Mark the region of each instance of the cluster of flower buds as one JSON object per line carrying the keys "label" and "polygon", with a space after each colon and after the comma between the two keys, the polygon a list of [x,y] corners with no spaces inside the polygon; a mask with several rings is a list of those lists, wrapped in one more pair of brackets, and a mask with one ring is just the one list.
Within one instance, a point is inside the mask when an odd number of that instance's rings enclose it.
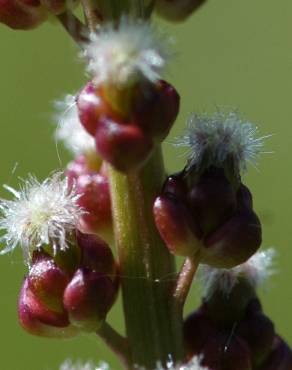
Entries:
{"label": "cluster of flower buds", "polygon": [[91,35],[91,40],[86,47],[86,57],[89,61],[88,69],[93,76],[93,80],[87,83],[77,96],[77,104],[80,120],[86,131],[95,138],[96,149],[100,156],[120,171],[128,171],[138,167],[146,161],[156,143],[162,141],[167,135],[178,114],[179,106],[179,96],[175,89],[168,83],[159,78],[159,72],[165,64],[163,47],[154,38],[154,34],[149,24],[137,21],[122,19],[116,30],[112,25],[99,30]]}
{"label": "cluster of flower buds", "polygon": [[119,283],[117,267],[111,250],[107,244],[95,235],[82,233],[78,228],[79,223],[85,212],[78,203],[81,196],[76,191],[75,186],[70,185],[67,177],[62,181],[61,174],[57,173],[52,178],[40,183],[33,178],[26,182],[21,192],[9,188],[16,198],[15,200],[1,200],[0,206],[3,216],[0,221],[0,228],[6,232],[1,239],[8,246],[1,253],[14,249],[18,243],[22,247],[26,261],[29,266],[29,272],[23,283],[19,299],[18,310],[20,324],[29,332],[36,335],[54,337],[66,337],[74,335],[81,331],[96,331],[104,321],[109,310],[116,299]]}
{"label": "cluster of flower buds", "polygon": [[262,141],[254,137],[255,129],[248,123],[242,123],[235,113],[226,114],[219,112],[211,117],[205,115],[192,117],[188,133],[185,138],[185,143],[191,147],[191,156],[187,167],[180,173],[169,177],[166,181],[161,194],[156,200],[154,206],[154,214],[157,227],[169,250],[176,255],[192,257],[197,255],[201,262],[216,267],[230,268],[244,262],[255,253],[261,243],[261,224],[253,209],[252,198],[250,191],[240,180],[240,169],[261,149]]}
{"label": "cluster of flower buds", "polygon": [[292,362],[292,352],[282,339],[275,332],[274,325],[268,317],[264,314],[255,289],[270,273],[273,250],[272,249],[256,254],[245,263],[229,270],[206,267],[202,268],[202,282],[204,286],[204,292],[203,301],[199,309],[193,313],[184,322],[184,334],[186,349],[189,357],[199,353],[203,355],[203,364],[214,370],[233,370],[235,365],[237,370],[291,370]]}
{"label": "cluster of flower buds", "polygon": [[66,10],[77,2],[76,0],[6,0],[0,0],[0,22],[5,24],[13,29],[23,29],[21,30],[33,29],[47,19],[50,13],[56,15],[60,14],[66,11]]}
{"label": "cluster of flower buds", "polygon": [[75,97],[68,95],[64,103],[61,103],[59,108],[63,111],[58,121],[58,126],[56,132],[56,139],[63,142],[68,149],[75,157],[73,161],[68,164],[66,174],[70,187],[74,187],[75,191],[79,196],[76,203],[85,211],[79,218],[79,222],[78,229],[85,233],[100,235],[99,236],[111,245],[113,237],[112,218],[109,184],[106,167],[96,152],[94,138],[85,131],[79,120]]}
{"label": "cluster of flower buds", "polygon": [[157,0],[155,5],[157,11],[160,16],[170,21],[178,22],[183,21],[202,5],[207,1],[205,0]]}

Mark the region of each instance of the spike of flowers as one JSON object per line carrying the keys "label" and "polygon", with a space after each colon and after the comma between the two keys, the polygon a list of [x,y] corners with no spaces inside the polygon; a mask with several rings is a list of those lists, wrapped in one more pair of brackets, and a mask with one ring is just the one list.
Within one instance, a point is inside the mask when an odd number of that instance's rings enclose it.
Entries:
{"label": "spike of flowers", "polygon": [[22,188],[18,191],[6,186],[7,189],[15,196],[15,200],[0,200],[0,206],[2,217],[0,220],[0,229],[6,233],[1,237],[1,241],[5,243],[7,247],[0,252],[2,254],[12,250],[19,244],[23,250],[26,262],[28,262],[33,251],[42,246],[50,243],[54,249],[59,248],[64,251],[67,247],[67,238],[68,234],[75,229],[78,221],[83,212],[76,202],[80,196],[76,194],[74,186],[69,188],[67,179],[62,179],[62,173],[57,172],[51,177],[40,183],[35,177],[31,176],[28,180],[23,182]]}
{"label": "spike of flowers", "polygon": [[203,295],[208,296],[212,295],[213,291],[218,288],[228,296],[233,288],[237,283],[239,278],[243,277],[248,280],[251,285],[256,289],[266,281],[274,272],[274,263],[275,251],[272,247],[266,250],[258,252],[254,255],[246,262],[231,269],[221,269],[213,268],[207,265],[202,265],[199,271],[203,289]]}
{"label": "spike of flowers", "polygon": [[219,110],[212,115],[204,114],[194,114],[190,117],[186,134],[178,141],[178,145],[184,145],[190,147],[189,167],[194,166],[199,167],[203,164],[202,162],[207,160],[206,166],[213,165],[218,167],[222,167],[225,161],[231,157],[237,167],[242,170],[245,170],[248,162],[256,164],[258,155],[262,153],[264,140],[269,136],[258,137],[258,128],[251,123],[243,121],[236,111],[226,112]]}
{"label": "spike of flowers", "polygon": [[102,27],[97,29],[95,33],[91,33],[90,37],[90,41],[85,47],[85,56],[89,59],[88,70],[94,77],[94,81],[96,85],[103,84],[112,84],[119,86],[131,85],[142,78],[153,82],[160,78],[160,76],[165,68],[169,53],[167,45],[163,37],[157,35],[153,26],[148,23],[141,20],[133,20],[123,17],[120,21],[118,28],[110,23]]}
{"label": "spike of flowers", "polygon": [[76,96],[71,95],[67,95],[63,102],[57,102],[57,107],[61,113],[58,119],[58,125],[55,134],[56,139],[62,141],[66,147],[71,152],[76,155],[87,153],[95,152],[95,143],[94,138],[85,131],[79,119],[75,97]]}

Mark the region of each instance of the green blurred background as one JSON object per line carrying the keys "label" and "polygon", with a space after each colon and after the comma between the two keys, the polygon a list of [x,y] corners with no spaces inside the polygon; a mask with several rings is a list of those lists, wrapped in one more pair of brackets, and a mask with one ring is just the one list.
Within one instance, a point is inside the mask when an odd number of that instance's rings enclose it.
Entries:
{"label": "green blurred background", "polygon": [[[244,180],[253,191],[256,208],[261,217],[264,228],[263,247],[276,246],[279,253],[277,260],[277,273],[261,294],[266,312],[274,320],[278,332],[292,344],[292,297],[291,293],[292,229],[292,186],[291,163],[292,131],[291,127],[292,107],[292,21],[292,0],[244,0],[209,0],[207,4],[184,24],[172,25],[159,21],[161,27],[175,37],[177,54],[168,74],[168,79],[177,87],[182,97],[182,109],[178,122],[165,146],[167,168],[171,171],[181,168],[184,163],[183,151],[178,152],[170,145],[171,139],[182,132],[185,119],[191,111],[214,111],[217,105],[238,108],[246,118],[257,124],[262,135],[274,134],[266,143],[266,149],[274,153],[262,155],[257,169],[251,167]],[[18,177],[26,177],[27,173],[35,173],[42,180],[53,170],[64,166],[71,157],[59,147],[59,158],[53,138],[53,101],[79,89],[86,79],[82,64],[78,58],[78,51],[58,24],[47,24],[32,32],[15,32],[0,26],[1,64],[0,74],[1,88],[0,116],[1,120],[0,170],[0,182],[17,187]],[[67,357],[109,361],[115,369],[119,370],[118,363],[99,340],[93,336],[86,335],[67,341],[60,341],[35,338],[22,331],[17,322],[16,303],[18,292],[25,272],[20,251],[0,257],[0,368],[7,370],[57,370],[60,363]],[[118,304],[110,315],[112,323],[119,328],[123,328],[121,308]],[[198,301],[196,287],[188,301],[188,310],[194,308]],[[6,192],[1,188],[1,196],[7,196]]]}

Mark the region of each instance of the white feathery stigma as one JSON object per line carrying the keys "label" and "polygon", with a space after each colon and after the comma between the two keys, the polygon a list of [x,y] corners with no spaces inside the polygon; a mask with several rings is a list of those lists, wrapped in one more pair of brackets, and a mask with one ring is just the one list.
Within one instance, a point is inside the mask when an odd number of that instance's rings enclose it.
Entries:
{"label": "white feathery stigma", "polygon": [[94,365],[91,361],[89,362],[83,363],[80,361],[75,362],[75,363],[70,360],[67,360],[61,365],[60,370],[109,370],[109,366],[106,363],[102,362],[97,366]]}
{"label": "white feathery stigma", "polygon": [[246,170],[247,163],[250,162],[256,165],[258,155],[263,152],[264,139],[270,136],[258,137],[258,128],[251,123],[243,121],[240,117],[237,112],[233,111],[229,112],[219,110],[212,115],[204,114],[193,114],[190,118],[187,124],[187,132],[182,138],[178,140],[177,145],[188,146],[190,150],[189,166],[196,166],[200,167],[203,163],[208,166],[212,165],[221,167],[226,159],[231,157],[239,170]]}
{"label": "white feathery stigma", "polygon": [[95,32],[90,34],[90,39],[89,43],[85,45],[85,56],[88,61],[88,71],[93,75],[95,84],[98,85],[105,83],[113,84],[118,87],[130,85],[140,79],[141,77],[153,82],[160,78],[161,74],[166,66],[166,62],[170,54],[168,51],[167,43],[162,36],[156,33],[154,27],[148,22],[140,20],[129,19],[123,16],[117,28],[111,23],[101,27]]}
{"label": "white feathery stigma", "polygon": [[60,141],[63,141],[65,147],[75,155],[84,154],[90,152],[95,151],[95,141],[93,137],[86,132],[81,123],[79,119],[75,96],[67,95],[63,102],[57,102],[56,106],[60,112],[57,118],[58,125],[55,132],[55,138]]}
{"label": "white feathery stigma", "polygon": [[202,357],[200,356],[194,356],[188,363],[181,365],[175,365],[173,361],[170,359],[167,364],[166,367],[166,368],[158,364],[155,370],[208,370],[210,369],[206,367],[201,365]]}
{"label": "white feathery stigma", "polygon": [[62,173],[58,172],[53,175],[41,183],[35,177],[30,176],[28,180],[23,182],[22,188],[18,191],[8,186],[4,187],[14,195],[14,200],[8,200],[0,199],[0,209],[1,213],[0,222],[0,230],[5,231],[0,240],[6,247],[0,253],[3,254],[12,250],[19,244],[23,250],[24,256],[28,264],[33,251],[45,244],[51,244],[54,249],[59,248],[63,250],[67,248],[68,244],[67,240],[68,232],[74,230],[83,211],[76,202],[81,195],[77,195],[74,186],[70,188],[66,178],[62,180]]}
{"label": "white feathery stigma", "polygon": [[255,289],[264,284],[269,278],[269,277],[275,273],[274,262],[274,258],[276,253],[273,248],[269,248],[269,249],[262,251],[256,253],[246,262],[231,269],[217,269],[203,264],[199,269],[199,277],[202,287],[204,297],[210,297],[218,288],[228,296],[241,277],[245,278]]}

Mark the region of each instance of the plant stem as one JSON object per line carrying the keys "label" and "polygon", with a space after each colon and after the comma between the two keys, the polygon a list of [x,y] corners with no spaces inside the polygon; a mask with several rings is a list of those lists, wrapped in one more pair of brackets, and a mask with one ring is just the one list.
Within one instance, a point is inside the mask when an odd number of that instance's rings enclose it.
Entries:
{"label": "plant stem", "polygon": [[192,258],[187,257],[182,267],[178,277],[174,292],[173,297],[176,303],[178,310],[182,312],[188,294],[195,274],[197,270],[200,260],[196,256]]}
{"label": "plant stem", "polygon": [[126,175],[118,172],[113,168],[109,166],[109,175],[110,179],[116,242],[118,251],[121,273],[123,300],[127,334],[132,352],[132,365],[137,365],[143,366],[147,369],[153,369],[159,360],[164,367],[170,356],[175,361],[182,360],[182,317],[177,315],[172,297],[174,276],[176,277],[174,259],[164,245],[159,236],[154,223],[152,209],[154,199],[160,190],[164,179],[164,170],[161,152],[159,148],[141,170],[130,173]]}
{"label": "plant stem", "polygon": [[91,32],[95,32],[96,31],[96,27],[98,23],[98,17],[95,15],[94,8],[93,4],[91,0],[81,0],[82,5],[86,21]]}
{"label": "plant stem", "polygon": [[85,42],[88,42],[87,33],[88,35],[88,30],[86,26],[72,13],[69,11],[66,12],[61,14],[57,16],[57,17],[62,25],[75,42],[81,47]]}
{"label": "plant stem", "polygon": [[106,322],[104,322],[97,332],[99,336],[107,345],[120,359],[127,369],[130,359],[130,353],[128,341],[127,339],[123,337],[113,328]]}

